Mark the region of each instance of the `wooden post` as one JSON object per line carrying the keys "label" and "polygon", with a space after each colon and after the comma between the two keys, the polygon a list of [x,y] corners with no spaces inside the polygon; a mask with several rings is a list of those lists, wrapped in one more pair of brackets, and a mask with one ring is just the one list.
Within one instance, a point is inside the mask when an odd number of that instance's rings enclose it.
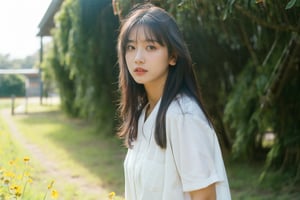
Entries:
{"label": "wooden post", "polygon": [[40,59],[39,68],[40,88],[40,105],[44,104],[43,103],[43,89],[42,74],[42,70],[41,66],[43,61],[43,36],[41,36],[40,39]]}
{"label": "wooden post", "polygon": [[25,114],[28,114],[28,94],[29,96],[28,92],[29,94],[30,82],[28,78],[27,78],[25,82]]}
{"label": "wooden post", "polygon": [[28,114],[28,95],[26,93],[25,102],[25,114]]}
{"label": "wooden post", "polygon": [[14,115],[15,101],[15,95],[12,95],[11,98],[11,115]]}

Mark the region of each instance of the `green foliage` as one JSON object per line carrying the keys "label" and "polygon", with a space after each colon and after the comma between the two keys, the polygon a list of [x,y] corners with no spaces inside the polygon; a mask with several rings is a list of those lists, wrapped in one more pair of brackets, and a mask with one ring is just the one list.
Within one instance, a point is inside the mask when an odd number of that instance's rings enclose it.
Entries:
{"label": "green foliage", "polygon": [[275,109],[275,114],[273,118],[274,122],[274,128],[277,133],[276,135],[277,137],[275,144],[268,155],[268,166],[278,168],[282,170],[288,170],[294,178],[295,180],[300,181],[300,149],[300,133],[299,135],[300,126],[299,122],[300,116],[299,112],[300,108],[299,101],[300,103],[300,96],[299,92],[300,79],[298,70],[295,67],[294,70],[288,77],[289,81],[283,86],[281,94],[275,98],[273,104],[269,105],[269,109]]}
{"label": "green foliage", "polygon": [[[293,171],[292,176],[299,174],[299,160],[300,150],[298,134],[299,128],[296,123],[300,118],[298,114],[287,114],[288,110],[292,113],[298,113],[300,108],[297,104],[299,98],[297,94],[299,89],[299,73],[296,66],[297,62],[293,64],[286,62],[282,58],[286,56],[289,60],[294,60],[298,50],[294,52],[285,50],[294,34],[290,30],[296,30],[298,8],[288,11],[284,11],[284,5],[278,6],[270,5],[269,10],[265,10],[267,5],[263,4],[260,11],[251,7],[251,13],[236,3],[235,7],[237,11],[253,20],[256,29],[250,29],[243,33],[247,35],[245,39],[252,36],[246,44],[252,58],[244,68],[232,91],[225,109],[224,119],[226,123],[230,124],[231,130],[235,131],[235,139],[233,147],[233,155],[248,158],[257,159],[259,152],[262,152],[261,147],[261,139],[265,132],[269,131],[273,132],[276,136],[275,142],[271,148],[266,161],[267,166],[279,169],[288,169]],[[290,78],[279,79],[275,80],[273,74],[284,73]],[[283,65],[284,72],[277,71],[279,65]],[[271,90],[278,94],[271,95],[266,94]],[[278,85],[272,89],[272,85]],[[290,105],[293,108],[289,109]]]}
{"label": "green foliage", "polygon": [[300,5],[300,1],[298,0],[290,0],[286,5],[285,9],[290,9],[294,7],[294,6],[297,7],[295,6],[299,7]]}
{"label": "green foliage", "polygon": [[21,76],[17,75],[0,75],[0,97],[9,97],[13,95],[18,96],[25,96],[25,82],[23,78]]}
{"label": "green foliage", "polygon": [[32,68],[35,66],[37,59],[37,54],[32,55],[28,56],[23,59],[11,59],[9,55],[4,55],[0,54],[0,69],[19,69]]}
{"label": "green foliage", "polygon": [[70,54],[74,55],[70,61],[70,68],[73,72],[72,74],[78,75],[77,84],[77,95],[76,102],[81,108],[81,115],[91,118],[97,118],[97,120],[105,120],[114,118],[112,111],[114,109],[114,105],[110,103],[115,100],[116,85],[112,85],[117,81],[117,75],[115,66],[116,58],[115,50],[117,33],[118,22],[116,16],[113,15],[110,1],[98,1],[91,0],[87,1],[79,1],[80,16],[76,21],[78,24],[74,27],[69,44],[77,48],[70,49]]}
{"label": "green foliage", "polygon": [[69,78],[69,73],[70,73],[68,69],[66,69],[65,65],[61,64],[58,58],[58,50],[56,44],[53,44],[53,45],[52,49],[48,52],[43,63],[42,69],[43,68],[44,69],[44,73],[51,77],[56,81],[57,87],[58,87],[61,100],[61,106],[64,111],[68,114],[72,116],[78,116],[79,109],[75,106],[73,101],[75,97],[75,86],[74,81]]}
{"label": "green foliage", "polygon": [[60,10],[55,17],[56,28],[53,31],[53,39],[54,44],[52,54],[46,63],[44,68],[52,68],[53,74],[58,83],[61,96],[63,100],[62,104],[70,114],[96,120],[105,120],[109,126],[113,126],[115,105],[111,103],[116,100],[115,95],[117,84],[113,85],[117,80],[117,69],[115,68],[116,56],[115,50],[117,33],[118,22],[117,17],[113,15],[111,1],[82,0],[70,1],[64,1]]}
{"label": "green foliage", "polygon": [[1,55],[0,53],[0,68],[3,69],[7,69],[12,67],[11,64],[10,60],[9,55]]}

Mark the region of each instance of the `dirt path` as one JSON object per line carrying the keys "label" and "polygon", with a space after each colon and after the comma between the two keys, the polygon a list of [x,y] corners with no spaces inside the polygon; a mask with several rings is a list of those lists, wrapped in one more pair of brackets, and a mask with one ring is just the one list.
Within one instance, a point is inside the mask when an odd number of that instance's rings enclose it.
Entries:
{"label": "dirt path", "polygon": [[[81,193],[86,194],[90,194],[101,197],[106,196],[107,192],[100,186],[94,184],[85,179],[84,177],[72,174],[71,170],[65,169],[61,169],[58,160],[53,160],[49,155],[48,157],[47,152],[41,150],[38,145],[34,144],[30,141],[27,140],[21,132],[16,126],[13,120],[11,115],[10,110],[6,109],[7,110],[0,110],[2,116],[4,120],[7,124],[9,128],[11,134],[14,139],[20,142],[23,147],[28,150],[34,160],[38,161],[43,168],[43,177],[52,177],[57,182],[63,183],[65,185],[73,185],[79,189]],[[95,200],[100,200],[104,198],[95,198]],[[77,200],[76,197],[72,197],[72,200]],[[62,197],[58,199],[64,199]],[[70,200],[69,198],[65,200]],[[84,200],[83,198],[79,200]]]}

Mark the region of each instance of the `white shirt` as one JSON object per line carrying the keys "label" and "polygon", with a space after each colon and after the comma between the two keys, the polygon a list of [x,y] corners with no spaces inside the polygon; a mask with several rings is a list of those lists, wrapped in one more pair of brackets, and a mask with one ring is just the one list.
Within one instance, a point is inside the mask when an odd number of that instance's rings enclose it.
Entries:
{"label": "white shirt", "polygon": [[230,200],[231,198],[226,173],[218,140],[214,131],[210,127],[202,111],[194,100],[186,96],[178,96],[178,98],[172,102],[168,109],[166,116],[166,123],[167,145],[166,149],[161,149],[157,144],[154,137],[155,122],[160,103],[159,101],[145,122],[145,107],[142,112],[138,124],[138,137],[133,143],[133,148],[129,149],[124,162],[125,184],[125,200],[190,200],[189,192],[198,189],[204,188],[213,183],[216,183],[216,188],[217,200]]}

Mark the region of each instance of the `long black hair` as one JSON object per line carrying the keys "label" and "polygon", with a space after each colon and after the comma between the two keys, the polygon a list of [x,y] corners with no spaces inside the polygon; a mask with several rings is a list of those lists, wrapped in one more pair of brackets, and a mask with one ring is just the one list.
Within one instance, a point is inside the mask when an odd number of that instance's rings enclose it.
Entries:
{"label": "long black hair", "polygon": [[169,55],[176,57],[176,65],[168,68],[169,70],[156,120],[155,129],[155,139],[157,144],[162,148],[166,148],[166,128],[165,121],[167,109],[171,103],[178,94],[184,94],[193,98],[203,110],[204,114],[209,122],[211,124],[207,113],[204,108],[202,101],[198,84],[193,67],[191,56],[183,37],[173,17],[164,10],[149,3],[135,6],[132,10],[121,23],[117,49],[118,53],[118,60],[120,69],[119,76],[119,87],[121,94],[119,109],[122,122],[118,135],[124,138],[126,146],[130,147],[132,142],[137,138],[138,120],[142,110],[148,101],[144,85],[136,83],[130,74],[125,60],[126,48],[130,32],[137,26],[142,26],[147,31],[151,31],[146,34],[146,37],[152,37],[149,39],[154,39],[161,45],[167,47]]}

